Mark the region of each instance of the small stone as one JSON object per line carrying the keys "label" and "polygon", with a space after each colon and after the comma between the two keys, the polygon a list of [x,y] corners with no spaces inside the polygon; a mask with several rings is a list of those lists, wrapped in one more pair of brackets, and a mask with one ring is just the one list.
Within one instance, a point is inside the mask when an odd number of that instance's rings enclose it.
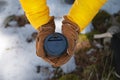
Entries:
{"label": "small stone", "polygon": [[36,39],[38,33],[37,32],[33,32],[31,36],[32,36],[33,39]]}
{"label": "small stone", "polygon": [[37,67],[37,71],[35,72],[40,73],[41,66],[37,66],[36,69]]}
{"label": "small stone", "polygon": [[88,55],[92,54],[97,51],[96,50],[96,49],[91,48],[90,50],[85,53]]}
{"label": "small stone", "polygon": [[27,38],[26,41],[29,43],[33,41],[34,40],[30,37],[31,38]]}

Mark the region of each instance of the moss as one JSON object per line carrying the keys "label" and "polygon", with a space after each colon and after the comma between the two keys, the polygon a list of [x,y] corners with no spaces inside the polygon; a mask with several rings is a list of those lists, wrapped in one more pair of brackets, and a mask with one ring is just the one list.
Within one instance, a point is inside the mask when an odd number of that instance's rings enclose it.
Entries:
{"label": "moss", "polygon": [[119,24],[120,22],[120,16],[118,16],[117,21]]}
{"label": "moss", "polygon": [[105,19],[110,19],[111,15],[105,11],[101,11],[94,17],[93,22],[94,24],[98,24],[99,25],[101,23],[103,23],[107,20]]}
{"label": "moss", "polygon": [[96,30],[92,30],[94,31],[84,34],[80,34],[79,37],[78,43],[79,42],[89,41],[93,40],[93,35],[96,34],[100,34],[100,32]]}
{"label": "moss", "polygon": [[64,73],[60,67],[55,67],[57,68],[53,68],[55,69],[54,74],[54,75],[51,80],[58,80]]}
{"label": "moss", "polygon": [[92,71],[94,70],[95,65],[89,65],[91,66],[87,66],[84,71],[84,74],[88,74]]}
{"label": "moss", "polygon": [[78,42],[88,41],[88,39],[86,35],[87,34],[81,34],[80,33]]}
{"label": "moss", "polygon": [[111,22],[110,17],[111,19],[111,15],[105,11],[100,11],[94,18],[92,21],[92,23],[95,28],[96,29],[101,32],[106,32],[107,29],[112,25]]}
{"label": "moss", "polygon": [[100,32],[96,30],[91,31],[93,32],[87,33],[86,34],[86,35],[89,40],[93,40],[93,35],[96,34],[100,34]]}
{"label": "moss", "polygon": [[78,54],[82,52],[86,52],[87,51],[92,47],[91,42],[94,40],[93,37],[94,34],[99,34],[99,32],[95,30],[89,33],[84,34],[80,34],[79,37],[78,42],[75,49],[75,53]]}
{"label": "moss", "polygon": [[80,80],[80,77],[74,74],[68,74],[63,76],[58,80]]}
{"label": "moss", "polygon": [[80,34],[79,36],[78,43],[76,45],[75,52],[76,54],[80,52],[81,50],[85,52],[87,48],[87,51],[89,47],[90,49],[91,45],[90,42],[86,34]]}

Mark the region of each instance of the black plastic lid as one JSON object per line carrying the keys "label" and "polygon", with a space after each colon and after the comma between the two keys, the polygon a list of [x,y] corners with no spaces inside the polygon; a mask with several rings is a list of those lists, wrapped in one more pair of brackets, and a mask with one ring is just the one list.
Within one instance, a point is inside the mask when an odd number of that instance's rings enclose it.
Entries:
{"label": "black plastic lid", "polygon": [[62,55],[67,49],[68,45],[67,40],[65,36],[59,33],[54,33],[49,35],[48,35],[45,40],[44,45],[44,50],[46,51],[47,55],[52,56],[58,57]]}

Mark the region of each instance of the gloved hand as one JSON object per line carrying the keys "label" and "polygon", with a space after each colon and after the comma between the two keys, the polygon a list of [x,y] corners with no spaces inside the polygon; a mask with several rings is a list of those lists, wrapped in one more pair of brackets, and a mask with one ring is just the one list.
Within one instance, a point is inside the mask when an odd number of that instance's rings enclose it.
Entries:
{"label": "gloved hand", "polygon": [[71,55],[69,56],[73,55],[76,44],[78,38],[79,32],[80,34],[80,29],[78,25],[68,19],[67,16],[64,16],[64,19],[62,23],[63,23],[62,26],[62,31],[63,35],[67,38],[68,42],[68,50],[67,51],[68,55]]}
{"label": "gloved hand", "polygon": [[45,38],[50,34],[54,33],[55,32],[55,28],[54,17],[51,17],[50,21],[46,24],[41,26],[38,30],[38,34],[36,40],[36,52],[37,56],[42,57],[44,59],[46,59],[46,54],[43,47]]}

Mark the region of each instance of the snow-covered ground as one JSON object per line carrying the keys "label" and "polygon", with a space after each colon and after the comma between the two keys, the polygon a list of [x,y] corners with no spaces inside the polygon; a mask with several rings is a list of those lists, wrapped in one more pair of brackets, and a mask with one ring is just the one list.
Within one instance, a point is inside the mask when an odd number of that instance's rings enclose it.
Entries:
{"label": "snow-covered ground", "polygon": [[[27,38],[30,37],[33,32],[35,32],[31,25],[27,24],[26,23],[25,27],[16,27],[16,25],[14,24],[7,28],[4,28],[4,21],[6,18],[7,17],[14,14],[15,15],[21,15],[24,13],[19,3],[19,0],[0,0],[0,80],[47,80],[54,75],[53,70],[54,72],[54,68],[51,67],[51,65],[40,58],[36,56],[35,51],[35,41],[28,43],[26,41]],[[48,0],[48,4],[50,8],[50,14],[56,16],[56,17],[60,17],[66,14],[71,6],[64,3],[64,0]],[[120,0],[109,0],[107,4],[102,8],[112,14],[118,12],[120,9]],[[76,66],[75,64],[74,57],[72,57],[70,61],[61,67],[65,73],[68,73],[74,70]],[[61,23],[62,19],[56,18],[55,22],[56,22],[57,27],[56,31],[59,32],[61,31]],[[41,66],[40,71],[41,72],[37,73],[37,66]],[[91,27],[89,27],[83,32],[87,32],[90,31]],[[92,26],[91,24],[90,26]]]}

